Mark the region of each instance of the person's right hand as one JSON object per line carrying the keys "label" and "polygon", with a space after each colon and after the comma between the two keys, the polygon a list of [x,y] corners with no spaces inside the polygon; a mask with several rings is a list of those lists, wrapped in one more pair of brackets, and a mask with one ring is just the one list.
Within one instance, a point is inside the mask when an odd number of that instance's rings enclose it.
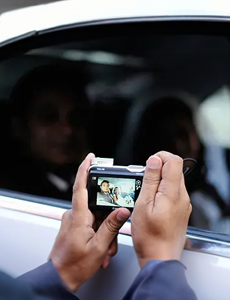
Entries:
{"label": "person's right hand", "polygon": [[179,260],[184,247],[187,227],[192,208],[188,194],[184,183],[183,166],[183,160],[177,156],[167,152],[160,152],[155,155],[150,157],[147,161],[142,187],[140,194],[135,205],[131,219],[131,227],[134,246],[136,252],[140,267],[143,267],[149,260]]}
{"label": "person's right hand", "polygon": [[78,170],[73,190],[72,209],[65,212],[62,219],[61,227],[55,242],[49,258],[52,260],[53,265],[58,272],[63,282],[70,291],[75,292],[81,285],[87,281],[98,271],[100,267],[106,268],[109,262],[108,259],[116,253],[117,245],[116,238],[120,229],[128,219],[130,215],[130,211],[125,208],[118,208],[111,213],[102,221],[97,214],[92,214],[88,206],[88,192],[87,188],[88,170],[91,163],[91,159],[96,156],[90,153],[82,163]]}

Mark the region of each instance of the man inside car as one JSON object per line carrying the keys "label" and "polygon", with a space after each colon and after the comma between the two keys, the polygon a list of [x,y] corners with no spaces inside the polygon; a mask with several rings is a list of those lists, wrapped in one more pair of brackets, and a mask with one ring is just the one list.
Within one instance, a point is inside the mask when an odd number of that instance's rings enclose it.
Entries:
{"label": "man inside car", "polygon": [[109,181],[105,180],[103,180],[100,185],[100,189],[101,191],[97,193],[97,204],[100,205],[108,205],[108,203],[112,205],[118,205],[116,200],[113,197],[110,192],[110,188]]}
{"label": "man inside car", "polygon": [[17,83],[12,92],[10,101],[11,105],[11,129],[12,143],[5,159],[6,166],[1,165],[2,169],[1,187],[7,189],[40,196],[44,196],[59,199],[70,200],[72,193],[72,186],[74,182],[75,172],[82,160],[88,152],[88,130],[90,121],[91,105],[85,93],[86,80],[84,74],[66,65],[58,64],[37,67],[24,75]]}

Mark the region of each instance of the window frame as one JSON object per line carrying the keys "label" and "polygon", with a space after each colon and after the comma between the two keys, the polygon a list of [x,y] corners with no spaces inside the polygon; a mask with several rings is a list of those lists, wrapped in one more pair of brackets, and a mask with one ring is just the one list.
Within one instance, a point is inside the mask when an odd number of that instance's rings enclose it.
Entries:
{"label": "window frame", "polygon": [[[60,26],[40,31],[32,31],[26,34],[4,42],[0,44],[0,62],[14,56],[20,55],[30,50],[49,46],[78,40],[83,41],[91,39],[95,39],[121,35],[144,33],[159,34],[198,34],[228,36],[230,31],[230,18],[226,17],[194,17],[182,16],[180,17],[157,17],[135,18],[110,20],[89,22]],[[230,235],[202,230],[198,228],[188,228],[187,235],[190,241],[194,241],[196,245],[195,247],[193,242],[187,249],[189,250],[198,249],[203,252],[226,256],[230,258]],[[54,207],[60,209],[59,216],[53,217],[48,213],[44,212],[45,216],[57,219],[61,219],[61,214],[67,209],[71,209],[71,202],[64,201],[55,199],[24,194],[13,191],[7,191],[0,189],[0,207],[2,207],[1,197],[22,201],[24,206],[27,213],[36,214],[36,211],[26,209],[27,202],[34,203],[34,206],[39,203],[43,208]],[[125,229],[121,229],[121,233],[131,235],[130,226]],[[20,210],[15,204],[8,209]],[[212,245],[219,245],[216,248]],[[214,250],[218,248],[223,250]]]}

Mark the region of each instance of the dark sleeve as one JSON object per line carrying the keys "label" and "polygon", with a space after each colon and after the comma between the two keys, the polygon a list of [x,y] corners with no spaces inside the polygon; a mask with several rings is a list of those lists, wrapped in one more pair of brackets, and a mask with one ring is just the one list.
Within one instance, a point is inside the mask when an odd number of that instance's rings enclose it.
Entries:
{"label": "dark sleeve", "polygon": [[146,264],[141,270],[128,291],[123,300],[138,300],[142,299],[149,300],[190,300],[197,300],[195,293],[193,291],[188,284],[185,275],[185,269],[184,265],[180,262],[175,260],[167,261],[159,262],[151,261]]}
{"label": "dark sleeve", "polygon": [[16,279],[16,281],[24,282],[24,284],[28,286],[33,290],[34,294],[42,298],[45,297],[50,300],[78,300],[78,298],[73,294],[66,289],[57,271],[54,267],[51,260],[50,261],[29,272],[24,274]]}
{"label": "dark sleeve", "polygon": [[3,300],[36,300],[38,299],[34,298],[33,293],[31,289],[25,285],[24,285],[2,272],[0,272],[0,299]]}

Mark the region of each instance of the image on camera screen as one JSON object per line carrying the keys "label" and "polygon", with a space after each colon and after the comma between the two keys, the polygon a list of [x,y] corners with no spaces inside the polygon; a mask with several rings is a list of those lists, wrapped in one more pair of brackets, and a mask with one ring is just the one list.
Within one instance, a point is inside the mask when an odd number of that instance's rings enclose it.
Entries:
{"label": "image on camera screen", "polygon": [[134,207],[135,199],[135,189],[139,189],[136,182],[136,179],[124,178],[114,178],[102,177],[98,177],[97,186],[98,184],[97,200],[96,204],[102,206],[107,206],[128,207],[132,208]]}

